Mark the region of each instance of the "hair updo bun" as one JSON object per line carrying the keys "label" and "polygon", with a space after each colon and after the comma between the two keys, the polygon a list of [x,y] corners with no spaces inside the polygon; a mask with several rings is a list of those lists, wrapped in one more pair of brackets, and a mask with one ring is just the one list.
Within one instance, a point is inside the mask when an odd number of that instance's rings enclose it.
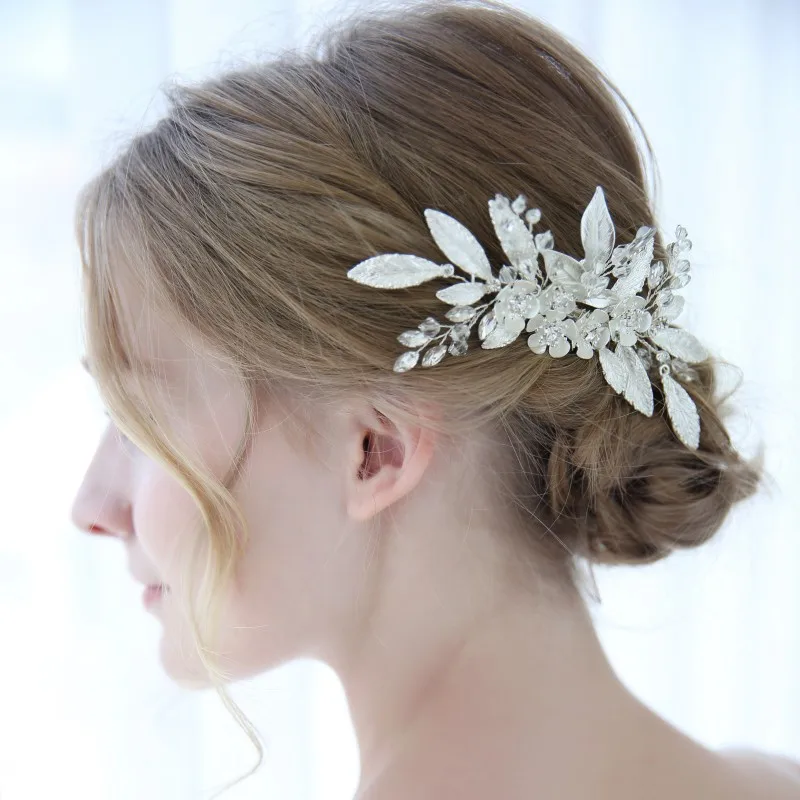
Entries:
{"label": "hair updo bun", "polygon": [[714,360],[695,365],[698,379],[685,385],[697,407],[701,422],[700,449],[690,450],[678,439],[669,424],[657,380],[653,380],[655,408],[652,418],[639,413],[606,385],[599,367],[551,359],[551,364],[538,375],[527,397],[504,424],[509,442],[522,467],[506,489],[514,504],[526,518],[535,517],[548,532],[539,542],[554,554],[569,552],[603,564],[648,564],[668,555],[677,549],[702,545],[721,527],[732,506],[756,493],[763,475],[763,451],[750,462],[737,453],[723,424],[727,396],[717,398]]}

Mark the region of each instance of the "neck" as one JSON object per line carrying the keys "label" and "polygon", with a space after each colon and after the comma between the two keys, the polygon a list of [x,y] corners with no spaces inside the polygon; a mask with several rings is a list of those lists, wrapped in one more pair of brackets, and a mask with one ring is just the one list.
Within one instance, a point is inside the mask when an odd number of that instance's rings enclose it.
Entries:
{"label": "neck", "polygon": [[[373,634],[364,636],[357,657],[337,671],[345,689],[359,745],[361,765],[361,791],[416,762],[420,753],[433,752],[444,761],[451,748],[455,762],[464,765],[465,755],[473,746],[476,758],[485,760],[491,747],[501,750],[511,742],[524,746],[528,768],[538,758],[544,771],[566,755],[570,761],[604,752],[597,744],[627,713],[634,714],[640,706],[616,677],[605,655],[583,601],[576,595],[557,603],[534,600],[530,594],[504,595],[489,605],[475,604],[483,610],[457,617],[426,593],[421,582],[406,593],[404,615],[392,625],[374,623]],[[502,764],[503,752],[494,752],[493,762]],[[415,595],[427,597],[421,608]],[[440,587],[444,597],[448,588]]]}

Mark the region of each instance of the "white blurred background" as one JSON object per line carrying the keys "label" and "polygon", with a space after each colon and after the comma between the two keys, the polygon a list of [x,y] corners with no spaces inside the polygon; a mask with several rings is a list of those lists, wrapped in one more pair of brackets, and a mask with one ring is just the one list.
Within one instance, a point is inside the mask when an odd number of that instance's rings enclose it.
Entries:
{"label": "white blurred background", "polygon": [[[75,192],[129,132],[152,121],[162,108],[157,86],[168,76],[200,77],[245,57],[301,43],[309,31],[359,5],[302,0],[0,0],[0,547],[0,799],[79,798],[83,800],[200,800],[253,765],[253,750],[212,693],[193,694],[174,687],[161,672],[157,659],[158,620],[144,611],[118,541],[80,534],[68,521],[71,501],[105,422],[95,391],[80,368],[79,267],[70,224]],[[663,180],[660,224],[670,241],[677,223],[689,230],[693,274],[681,323],[744,371],[733,438],[748,455],[763,438],[776,488],[737,510],[711,544],[649,567],[595,570],[602,603],[594,611],[608,653],[625,682],[663,717],[709,746],[744,745],[800,757],[800,558],[797,394],[799,323],[793,307],[799,256],[795,238],[800,212],[800,5],[792,0],[671,0],[532,0],[516,4],[556,25],[606,70],[633,104],[654,144]],[[343,695],[332,672],[307,660],[235,687],[234,695],[264,734],[267,761],[259,773],[224,796],[231,799],[348,800],[358,780],[358,756]]]}

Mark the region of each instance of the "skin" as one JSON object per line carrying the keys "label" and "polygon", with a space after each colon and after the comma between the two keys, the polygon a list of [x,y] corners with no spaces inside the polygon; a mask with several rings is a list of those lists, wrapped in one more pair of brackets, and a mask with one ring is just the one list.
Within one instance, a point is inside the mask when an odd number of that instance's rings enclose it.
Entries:
{"label": "skin", "polygon": [[[610,667],[583,603],[574,590],[519,576],[519,562],[504,545],[515,533],[500,526],[483,483],[468,469],[488,443],[476,433],[473,452],[454,453],[428,428],[389,419],[362,401],[314,409],[318,434],[313,449],[299,447],[288,425],[295,411],[289,400],[259,404],[258,429],[234,492],[250,525],[251,538],[226,598],[220,649],[234,680],[251,676],[298,657],[320,658],[338,673],[348,700],[360,750],[362,770],[356,800],[399,800],[403,798],[615,798],[711,798],[800,797],[800,790],[779,782],[769,768],[744,764],[700,746],[650,711],[627,690]],[[201,535],[200,516],[180,484],[109,424],[74,500],[71,519],[83,531],[117,537],[127,550],[131,569],[141,580],[173,586],[153,610],[163,624],[159,656],[167,673],[180,684],[199,687],[205,682],[175,596],[190,539]],[[224,477],[244,425],[244,392],[220,364],[176,332],[163,315],[152,315],[134,283],[124,285],[137,355],[164,367],[170,383],[160,391],[169,425],[190,438],[217,477]]]}

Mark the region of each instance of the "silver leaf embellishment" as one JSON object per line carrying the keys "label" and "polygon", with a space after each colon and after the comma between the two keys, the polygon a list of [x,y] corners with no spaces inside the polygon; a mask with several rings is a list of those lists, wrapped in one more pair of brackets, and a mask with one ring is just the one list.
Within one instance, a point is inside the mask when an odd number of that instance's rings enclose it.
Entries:
{"label": "silver leaf embellishment", "polygon": [[458,266],[470,275],[487,280],[491,279],[491,266],[487,256],[481,245],[476,238],[464,225],[454,218],[440,211],[432,209],[426,209],[424,213],[430,231],[436,244],[452,263]]}
{"label": "silver leaf embellishment", "polygon": [[617,351],[628,372],[628,379],[624,391],[624,396],[631,404],[636,409],[647,416],[652,416],[654,408],[652,385],[646,369],[633,347],[618,344]]}
{"label": "silver leaf embellishment", "polygon": [[585,254],[585,268],[591,269],[595,261],[599,259],[604,263],[608,261],[613,248],[615,237],[614,225],[606,204],[604,193],[601,187],[597,186],[592,199],[584,211],[581,222],[581,236]]}
{"label": "silver leaf embellishment", "polygon": [[700,422],[696,407],[688,392],[665,370],[661,376],[667,410],[674,430],[683,443],[692,449],[697,449],[699,445]]}
{"label": "silver leaf embellishment", "polygon": [[642,288],[650,272],[650,266],[652,261],[654,248],[654,240],[651,235],[646,241],[644,247],[634,252],[628,265],[629,270],[628,274],[617,279],[612,289],[621,299],[638,293]]}
{"label": "silver leaf embellishment", "polygon": [[610,350],[606,347],[601,347],[598,352],[602,369],[607,382],[616,392],[621,394],[624,392],[628,377],[628,371],[621,359],[618,353]]}
{"label": "silver leaf embellishment", "polygon": [[[489,202],[490,219],[509,264],[498,264],[498,278],[479,240],[458,220],[436,209],[425,209],[425,219],[437,245],[450,261],[441,264],[413,255],[390,253],[366,259],[349,270],[348,277],[371,287],[395,289],[413,286],[438,278],[452,278],[457,266],[471,277],[468,281],[461,277],[436,292],[436,298],[452,306],[444,316],[456,324],[444,332],[450,341],[441,342],[441,324],[430,315],[414,330],[404,331],[397,339],[410,350],[396,358],[394,370],[401,373],[417,367],[421,354],[423,367],[437,365],[448,353],[454,356],[466,355],[471,327],[478,321],[478,337],[484,350],[511,345],[526,327],[531,334],[527,344],[534,354],[560,358],[568,354],[574,344],[579,358],[590,358],[597,351],[606,382],[641,414],[654,415],[654,397],[650,371],[658,360],[666,413],[677,436],[691,449],[698,448],[700,421],[694,401],[678,380],[697,380],[697,373],[687,366],[710,358],[706,349],[691,333],[670,325],[684,309],[685,299],[674,292],[688,283],[690,265],[684,254],[692,248],[683,227],[676,228],[676,241],[667,247],[668,261],[652,263],[656,231],[645,224],[639,227],[632,242],[614,248],[615,232],[602,187],[598,185],[581,219],[582,259],[556,251],[551,230],[534,235],[530,228],[541,220],[541,209],[524,210],[528,199],[520,193],[513,202],[499,192]],[[490,300],[474,307],[484,296],[495,294]],[[429,343],[435,346],[422,355]]]}
{"label": "silver leaf embellishment", "polygon": [[522,219],[515,213],[507,197],[497,194],[494,198],[488,201],[490,215],[497,238],[512,265],[518,266],[523,262],[535,264],[537,257],[537,250],[531,233]]}
{"label": "silver leaf embellishment", "polygon": [[371,287],[393,289],[411,287],[439,277],[445,277],[451,274],[452,268],[415,255],[397,254],[381,254],[362,261],[348,270],[347,277],[357,282]]}
{"label": "silver leaf embellishment", "polygon": [[485,284],[477,282],[461,282],[439,290],[436,293],[436,297],[443,302],[456,306],[468,306],[482,298],[486,290]]}
{"label": "silver leaf embellishment", "polygon": [[676,328],[666,328],[653,334],[649,338],[660,347],[675,357],[689,363],[698,363],[708,359],[707,351],[694,335],[685,330]]}

